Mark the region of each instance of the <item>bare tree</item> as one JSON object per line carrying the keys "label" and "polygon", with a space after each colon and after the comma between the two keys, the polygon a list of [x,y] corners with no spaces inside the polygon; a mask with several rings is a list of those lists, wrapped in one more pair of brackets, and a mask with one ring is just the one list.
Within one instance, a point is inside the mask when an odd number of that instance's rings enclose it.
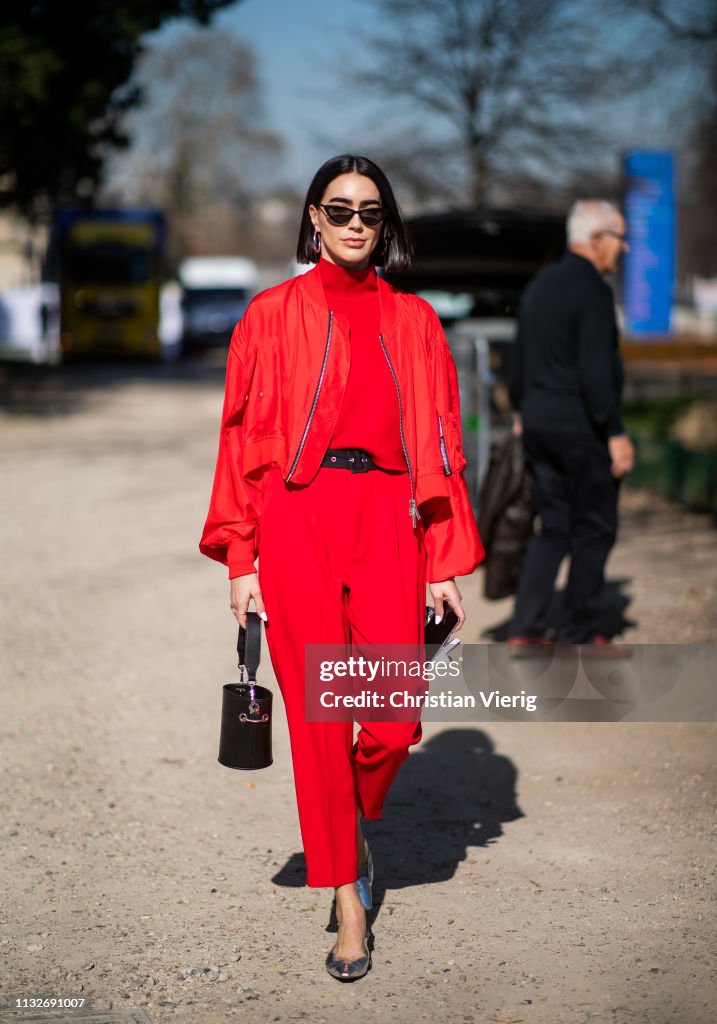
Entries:
{"label": "bare tree", "polygon": [[713,72],[714,88],[710,104],[694,133],[695,159],[691,177],[691,196],[684,204],[682,231],[682,266],[686,273],[717,277],[717,250],[715,246],[714,227],[717,222],[717,64]]}
{"label": "bare tree", "polygon": [[707,43],[717,41],[717,7],[712,0],[627,0],[627,5],[636,11],[643,12],[657,21],[669,34],[673,39],[686,42]]}
{"label": "bare tree", "polygon": [[[479,204],[500,194],[509,180],[535,181],[546,177],[546,168],[588,163],[597,141],[606,136],[602,124],[586,115],[585,106],[597,95],[603,100],[638,82],[638,72],[626,61],[619,81],[612,76],[604,55],[590,46],[590,7],[553,0],[529,3],[524,0],[365,0],[376,11],[380,32],[371,33],[364,51],[368,55],[355,80],[385,98],[386,102],[404,101],[404,130],[392,131],[394,146],[381,147],[389,153],[400,153],[403,166],[410,165],[415,192],[430,190],[448,167],[464,167],[469,200]],[[420,128],[428,113],[444,127],[443,137],[428,139]],[[426,152],[433,153],[430,162],[420,158]]]}
{"label": "bare tree", "polygon": [[691,135],[688,179],[690,187],[682,203],[680,223],[680,263],[683,274],[690,276],[697,274],[717,276],[717,255],[714,242],[714,225],[717,221],[717,5],[711,0],[630,0],[630,2],[659,23],[673,42],[692,60],[710,68],[709,81],[700,98],[697,120]]}
{"label": "bare tree", "polygon": [[107,191],[121,194],[124,200],[150,202],[164,207],[170,218],[175,259],[207,244],[202,240],[210,224],[216,246],[226,244],[221,231],[235,232],[242,215],[260,189],[269,164],[281,152],[281,139],[265,126],[258,78],[253,53],[245,43],[218,29],[184,30],[149,48],[139,65],[136,82],[147,98],[143,107],[132,114],[127,127],[133,142],[130,150],[113,162]]}
{"label": "bare tree", "polygon": [[139,91],[128,83],[143,49],[144,37],[177,17],[190,18],[206,26],[217,12],[232,0],[99,0],[77,0],[70,4],[5,0],[0,11],[0,206],[14,207],[32,219],[48,219],[59,203],[87,202],[96,192],[103,174],[103,161],[114,148],[124,146],[128,140],[119,127],[126,114],[140,99]]}

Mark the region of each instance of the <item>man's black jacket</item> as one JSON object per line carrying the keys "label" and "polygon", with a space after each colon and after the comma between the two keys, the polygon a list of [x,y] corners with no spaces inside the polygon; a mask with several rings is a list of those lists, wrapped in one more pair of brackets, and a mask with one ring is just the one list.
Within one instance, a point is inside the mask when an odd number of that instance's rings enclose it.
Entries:
{"label": "man's black jacket", "polygon": [[588,259],[568,251],[560,261],[542,269],[529,284],[522,296],[518,332],[511,365],[510,394],[513,407],[521,413],[524,429],[550,432],[595,433],[604,438],[625,432],[620,413],[623,372],[618,346],[613,294],[609,286]]}

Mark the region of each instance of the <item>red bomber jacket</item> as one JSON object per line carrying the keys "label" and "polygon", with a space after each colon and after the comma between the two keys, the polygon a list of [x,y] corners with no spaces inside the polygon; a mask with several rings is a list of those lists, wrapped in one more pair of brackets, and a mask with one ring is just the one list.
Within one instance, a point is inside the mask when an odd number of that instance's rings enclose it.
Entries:
{"label": "red bomber jacket", "polygon": [[[328,309],[317,269],[256,295],[235,329],[229,350],[219,449],[209,510],[200,544],[200,552],[227,565],[230,578],[255,571],[264,492],[272,464],[278,462],[284,481],[308,485],[316,474],[333,434],[350,366],[348,321]],[[400,293],[379,278],[381,344],[396,385],[402,445],[413,496],[406,509],[414,528],[422,531],[426,560],[426,577],[431,583],[471,573],[485,556],[462,473],[466,463],[462,449],[457,374],[440,322],[430,305],[416,296]]]}

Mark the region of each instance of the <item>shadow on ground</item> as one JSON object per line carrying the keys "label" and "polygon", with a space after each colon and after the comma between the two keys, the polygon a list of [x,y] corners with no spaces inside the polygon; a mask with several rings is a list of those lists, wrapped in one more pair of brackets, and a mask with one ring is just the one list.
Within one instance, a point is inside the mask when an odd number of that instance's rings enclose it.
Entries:
{"label": "shadow on ground", "polygon": [[[624,591],[632,582],[632,578],[626,577],[606,581],[601,600],[601,616],[598,630],[599,634],[611,639],[622,634],[626,629],[636,627],[640,623],[627,617],[626,612],[632,600]],[[547,627],[549,635],[557,630],[563,616],[565,590],[555,591],[548,614]],[[485,629],[481,634],[482,638],[498,643],[506,642],[511,619],[509,618]]]}
{"label": "shadow on ground", "polygon": [[[491,738],[481,729],[448,729],[419,745],[402,767],[389,793],[382,821],[364,824],[376,867],[373,910],[369,915],[369,924],[379,915],[386,891],[444,882],[452,878],[471,846],[480,847],[495,843],[503,833],[502,824],[524,816],[515,801],[517,771],[511,760],[496,753]],[[305,863],[303,854],[295,853],[271,880],[278,886],[299,887],[305,885]],[[327,931],[336,931],[335,911],[333,909]]]}

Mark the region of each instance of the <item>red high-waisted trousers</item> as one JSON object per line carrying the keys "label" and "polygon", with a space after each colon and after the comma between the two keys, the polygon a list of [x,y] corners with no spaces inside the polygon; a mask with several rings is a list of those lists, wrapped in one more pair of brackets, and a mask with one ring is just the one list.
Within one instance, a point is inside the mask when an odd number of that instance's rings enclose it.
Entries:
{"label": "red high-waisted trousers", "polygon": [[307,722],[305,712],[305,643],[417,644],[421,642],[425,608],[425,565],[420,528],[414,531],[409,513],[410,484],[407,472],[375,470],[359,473],[324,466],[308,486],[286,485],[276,464],[268,480],[260,523],[258,572],[268,619],[266,633],[268,648],[287,711],[301,831],[307,864],[307,884],[312,887],[337,886],[357,880],[356,806],[367,819],[379,818],[388,789],[411,746],[421,740],[421,721],[362,722],[354,744],[352,722]]}

